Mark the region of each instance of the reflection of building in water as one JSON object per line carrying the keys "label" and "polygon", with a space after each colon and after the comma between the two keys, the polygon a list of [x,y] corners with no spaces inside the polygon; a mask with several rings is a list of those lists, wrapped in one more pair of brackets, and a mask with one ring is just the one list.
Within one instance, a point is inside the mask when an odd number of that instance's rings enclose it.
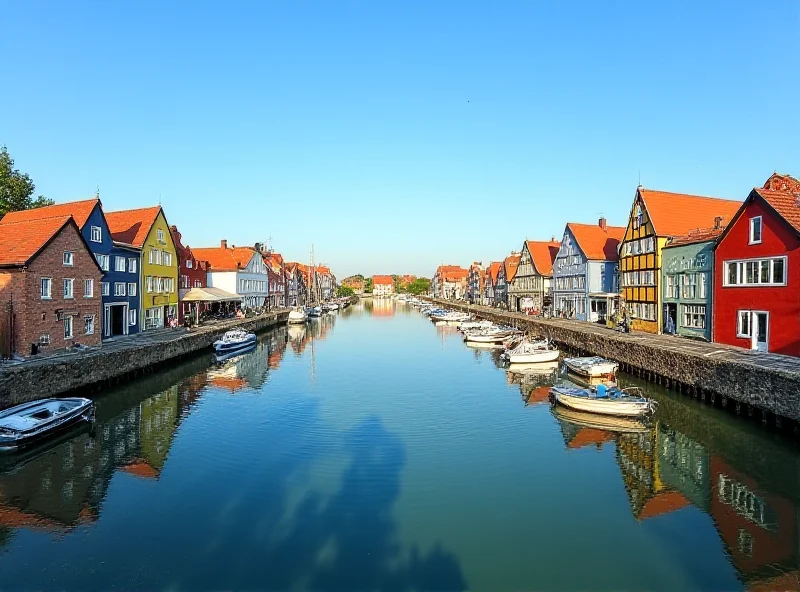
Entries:
{"label": "reflection of building in water", "polygon": [[178,425],[180,398],[178,394],[178,386],[176,385],[147,399],[141,403],[141,419],[140,432],[141,456],[124,469],[133,474],[144,477],[157,477],[163,468]]}
{"label": "reflection of building in water", "polygon": [[695,506],[707,512],[709,508],[710,498],[710,478],[708,454],[702,445],[683,434],[660,422],[657,431],[658,457],[658,464],[661,480],[670,487],[680,492]]}
{"label": "reflection of building in water", "polygon": [[558,418],[559,425],[566,447],[572,449],[576,449],[594,445],[599,451],[605,443],[613,441],[615,437],[615,433],[600,429],[582,426],[575,423]]}
{"label": "reflection of building in water", "polygon": [[386,317],[393,316],[395,311],[395,301],[391,298],[372,298],[372,316],[379,317]]}
{"label": "reflection of building in water", "polygon": [[726,545],[733,563],[746,581],[768,580],[780,574],[797,573],[800,562],[800,537],[797,532],[800,527],[800,515],[798,511],[798,499],[791,500],[778,495],[760,491],[758,484],[729,465],[719,456],[712,454],[710,460],[711,488],[710,511],[722,538]]}

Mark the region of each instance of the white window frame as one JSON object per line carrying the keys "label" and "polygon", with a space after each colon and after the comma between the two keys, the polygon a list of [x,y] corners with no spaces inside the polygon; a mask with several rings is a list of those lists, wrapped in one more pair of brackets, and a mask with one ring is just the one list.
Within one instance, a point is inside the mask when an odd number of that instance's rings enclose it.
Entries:
{"label": "white window frame", "polygon": [[94,254],[100,268],[104,271],[109,271],[110,265],[110,259],[109,255],[101,254]]}
{"label": "white window frame", "polygon": [[40,346],[49,345],[50,345],[51,341],[50,336],[49,334],[41,334],[39,338],[39,342],[38,342]]}
{"label": "white window frame", "polygon": [[165,243],[165,235],[163,230],[161,229],[157,229],[157,239],[159,243]]}
{"label": "white window frame", "polygon": [[98,226],[90,226],[90,239],[92,242],[101,243],[102,241],[102,228]]}
{"label": "white window frame", "polygon": [[[706,319],[707,309],[705,304],[682,304],[681,316],[680,319],[682,327],[693,329],[699,329],[706,330]],[[692,322],[686,324],[687,314],[690,319],[694,320],[694,317],[702,318],[702,327],[692,323]]]}
{"label": "white window frame", "polygon": [[63,251],[62,262],[63,266],[70,266],[70,267],[74,266],[74,252],[70,251]]}
{"label": "white window frame", "polygon": [[108,282],[101,282],[101,295],[104,296],[109,296],[110,294],[110,283]]}
{"label": "white window frame", "polygon": [[185,262],[185,265],[187,269],[191,269],[193,268],[193,264],[191,259],[187,259]]}
{"label": "white window frame", "polygon": [[129,316],[128,323],[129,321],[129,326],[135,326],[137,321],[137,310],[135,309],[129,309]]}
{"label": "white window frame", "polygon": [[137,259],[135,258],[128,258],[128,272],[131,273],[136,273],[137,271]]}
{"label": "white window frame", "polygon": [[83,298],[93,298],[93,279],[84,279],[84,291]]}
{"label": "white window frame", "polygon": [[[752,311],[748,310],[737,310],[737,323],[736,336],[740,338],[752,338]],[[747,323],[742,322],[743,314],[746,315]],[[747,332],[743,332],[743,326]]]}
{"label": "white window frame", "polygon": [[[69,340],[74,338],[74,333],[73,318],[70,314],[64,317],[64,340]],[[69,333],[66,331],[69,326]]]}
{"label": "white window frame", "polygon": [[115,272],[126,272],[126,258],[122,256],[115,256],[114,259],[115,266],[114,267]]}
{"label": "white window frame", "polygon": [[[739,288],[756,287],[783,287],[787,286],[788,280],[788,256],[778,256],[776,257],[765,257],[745,259],[727,260],[723,262],[723,287],[735,287]],[[772,282],[760,283],[761,271],[761,263],[765,261],[770,261],[769,267],[770,281],[774,278],[775,261],[782,260],[783,264],[783,282]],[[757,265],[754,276],[760,280],[750,283],[745,282],[747,271],[747,264],[754,263]],[[729,268],[730,265],[736,265],[736,283],[730,283]]]}
{"label": "white window frame", "polygon": [[[63,291],[63,299],[74,299],[74,278],[65,278],[62,283]],[[69,295],[67,295],[67,288],[69,285]]]}
{"label": "white window frame", "polygon": [[[52,300],[52,278],[48,277],[41,277],[40,280],[40,291],[42,300]],[[47,281],[47,292],[45,295],[44,284],[45,281]]]}
{"label": "white window frame", "polygon": [[[760,244],[762,243],[763,235],[763,221],[761,215],[750,218],[749,223],[749,245]],[[755,224],[758,220],[759,236],[757,240],[754,238],[754,234]]]}
{"label": "white window frame", "polygon": [[137,284],[134,282],[128,282],[127,287],[127,295],[133,297],[137,295]]}
{"label": "white window frame", "polygon": [[[114,282],[114,296],[126,296],[126,283],[124,282]],[[120,289],[121,286],[121,291]]]}
{"label": "white window frame", "polygon": [[[95,315],[84,315],[84,335],[93,335],[95,331]],[[87,328],[87,320],[91,324]]]}

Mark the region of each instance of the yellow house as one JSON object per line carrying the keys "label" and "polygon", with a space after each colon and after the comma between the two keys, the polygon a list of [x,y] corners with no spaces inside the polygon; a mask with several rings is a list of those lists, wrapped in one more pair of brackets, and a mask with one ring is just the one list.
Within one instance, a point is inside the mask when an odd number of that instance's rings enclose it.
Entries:
{"label": "yellow house", "polygon": [[740,201],[651,190],[639,186],[635,197],[624,237],[620,245],[619,273],[622,300],[630,315],[633,329],[653,333],[660,333],[664,327],[663,290],[661,284],[661,251],[671,237],[687,235],[692,230],[713,228],[716,222],[728,223],[741,206]]}
{"label": "yellow house", "polygon": [[178,258],[169,227],[161,206],[107,213],[106,218],[113,238],[116,243],[133,246],[141,250],[141,258],[139,287],[141,292],[140,305],[141,327],[145,330],[168,326],[170,320],[177,321],[178,291]]}

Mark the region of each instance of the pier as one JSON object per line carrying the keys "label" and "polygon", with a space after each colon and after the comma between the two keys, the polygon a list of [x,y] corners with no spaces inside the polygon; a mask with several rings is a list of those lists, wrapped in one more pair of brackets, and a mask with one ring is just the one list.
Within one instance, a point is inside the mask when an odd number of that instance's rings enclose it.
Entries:
{"label": "pier", "polygon": [[157,331],[150,335],[146,333],[131,338],[105,344],[101,347],[33,360],[18,364],[0,366],[0,408],[81,389],[95,389],[152,372],[165,364],[204,350],[208,350],[213,342],[226,331],[239,328],[256,333],[287,322],[288,310],[244,319],[234,319],[188,330],[182,329]]}
{"label": "pier", "polygon": [[566,319],[550,319],[479,306],[427,298],[438,305],[466,312],[502,324],[511,325],[540,337],[549,339],[580,355],[597,355],[620,362],[621,370],[705,401],[782,427],[784,418],[800,423],[800,359],[667,335],[658,335],[638,332],[622,333],[598,324]]}

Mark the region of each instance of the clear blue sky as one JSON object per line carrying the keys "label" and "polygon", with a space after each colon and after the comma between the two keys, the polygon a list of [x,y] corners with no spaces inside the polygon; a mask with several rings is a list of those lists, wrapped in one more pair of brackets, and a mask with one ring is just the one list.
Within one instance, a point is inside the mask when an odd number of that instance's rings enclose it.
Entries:
{"label": "clear blue sky", "polygon": [[5,57],[0,96],[0,143],[7,145],[19,168],[32,176],[39,192],[60,202],[93,195],[98,185],[107,210],[141,207],[162,201],[171,223],[178,224],[190,245],[247,244],[268,238],[289,259],[306,260],[313,241],[317,260],[329,264],[340,278],[355,272],[431,274],[437,264],[499,259],[527,239],[561,236],[566,221],[591,222],[603,211],[611,224],[624,224],[640,176],[645,187],[742,199],[775,170],[800,176],[800,3],[795,0],[644,2],[314,2],[52,2],[0,0],[0,54]]}

